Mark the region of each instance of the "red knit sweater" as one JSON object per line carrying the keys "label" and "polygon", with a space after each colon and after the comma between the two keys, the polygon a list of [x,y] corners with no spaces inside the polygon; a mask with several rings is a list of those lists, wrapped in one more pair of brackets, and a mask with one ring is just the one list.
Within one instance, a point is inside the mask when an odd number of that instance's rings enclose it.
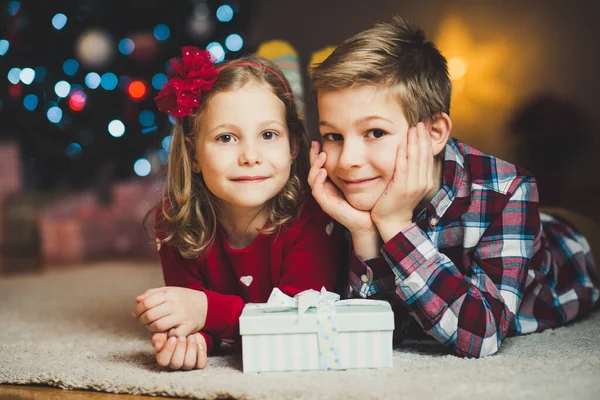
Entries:
{"label": "red knit sweater", "polygon": [[266,303],[273,288],[277,287],[290,296],[308,289],[320,290],[323,286],[330,291],[334,291],[340,264],[342,231],[328,215],[324,213],[310,195],[305,195],[299,217],[277,233],[266,235],[260,233],[248,247],[241,249],[234,249],[230,247],[223,228],[218,226],[215,240],[206,253],[195,259],[184,259],[177,249],[169,245],[162,245],[159,251],[166,286],[176,286],[205,291],[208,305],[205,326],[201,333],[206,338],[209,353],[215,340],[225,339],[236,340],[239,336],[238,321],[245,303]]}

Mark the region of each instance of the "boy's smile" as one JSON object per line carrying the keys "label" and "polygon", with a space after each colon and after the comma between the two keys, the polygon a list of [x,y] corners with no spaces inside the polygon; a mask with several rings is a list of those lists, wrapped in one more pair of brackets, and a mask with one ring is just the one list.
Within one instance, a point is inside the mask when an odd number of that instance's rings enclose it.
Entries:
{"label": "boy's smile", "polygon": [[406,144],[406,135],[409,127],[400,104],[388,91],[372,86],[364,86],[332,91],[319,92],[317,96],[320,120],[320,131],[323,138],[323,151],[328,154],[325,166],[329,177],[343,193],[347,201],[355,208],[366,211],[371,210],[393,177],[398,144]]}

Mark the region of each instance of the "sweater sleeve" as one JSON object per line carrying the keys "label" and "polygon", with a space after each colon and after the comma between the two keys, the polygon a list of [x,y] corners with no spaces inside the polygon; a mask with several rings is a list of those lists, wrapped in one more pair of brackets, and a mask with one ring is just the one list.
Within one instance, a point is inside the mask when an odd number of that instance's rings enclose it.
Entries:
{"label": "sweater sleeve", "polygon": [[[166,286],[173,286],[182,287],[195,290],[201,290],[206,291],[205,284],[199,269],[190,267],[191,260],[183,258],[176,248],[167,244],[163,244],[159,246],[159,252],[164,280]],[[200,332],[204,337],[207,344],[207,352],[210,354],[212,350],[220,344],[220,339],[211,335],[207,332],[202,331]]]}

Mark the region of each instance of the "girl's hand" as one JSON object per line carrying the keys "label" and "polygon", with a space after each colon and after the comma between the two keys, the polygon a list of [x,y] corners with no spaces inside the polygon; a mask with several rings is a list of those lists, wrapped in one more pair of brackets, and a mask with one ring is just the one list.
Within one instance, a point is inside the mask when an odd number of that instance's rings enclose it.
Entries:
{"label": "girl's hand", "polygon": [[319,143],[314,140],[311,144],[310,155],[311,166],[308,177],[308,182],[312,189],[312,194],[316,201],[326,213],[349,230],[352,235],[357,234],[376,233],[376,228],[368,211],[360,211],[351,206],[346,200],[341,192],[327,176],[327,172],[324,167],[327,156],[325,152],[319,152]]}
{"label": "girl's hand", "polygon": [[430,136],[424,123],[420,122],[416,126],[409,129],[407,135],[407,145],[398,145],[394,175],[388,186],[371,211],[371,215],[385,243],[402,230],[412,223],[413,212],[419,203],[434,187],[434,160]]}
{"label": "girl's hand", "polygon": [[151,332],[168,332],[168,336],[186,336],[203,329],[206,320],[207,304],[207,299],[204,292],[180,287],[161,287],[148,290],[135,298],[137,304],[133,311],[133,315],[137,318],[139,323],[146,325]]}
{"label": "girl's hand", "polygon": [[173,337],[167,338],[166,333],[158,333],[153,335],[152,342],[156,352],[156,361],[161,366],[170,368],[176,370],[204,369],[207,364],[207,349],[204,337],[200,333],[195,333],[186,337]]}

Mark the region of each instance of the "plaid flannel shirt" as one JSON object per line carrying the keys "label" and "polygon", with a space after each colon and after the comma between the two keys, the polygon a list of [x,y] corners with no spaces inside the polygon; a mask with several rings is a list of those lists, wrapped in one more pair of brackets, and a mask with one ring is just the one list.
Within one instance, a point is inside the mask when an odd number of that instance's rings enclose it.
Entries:
{"label": "plaid flannel shirt", "polygon": [[481,152],[455,139],[450,139],[446,147],[442,187],[426,208],[417,215],[414,222],[381,247],[382,256],[362,262],[352,251],[347,292],[348,297],[366,297],[386,298],[412,316],[427,334],[450,347],[457,356],[481,357],[497,353],[505,336],[535,332],[561,325],[590,310],[599,296],[598,279],[588,243],[578,232],[555,217],[539,212],[537,187],[534,178],[521,168]]}

